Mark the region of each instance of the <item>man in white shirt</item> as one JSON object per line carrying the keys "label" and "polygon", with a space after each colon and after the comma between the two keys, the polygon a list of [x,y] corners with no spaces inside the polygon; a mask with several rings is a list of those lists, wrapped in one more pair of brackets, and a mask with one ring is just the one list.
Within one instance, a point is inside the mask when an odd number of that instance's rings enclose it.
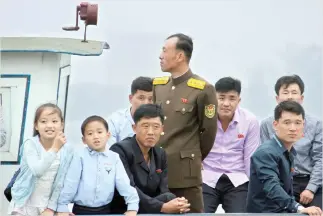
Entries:
{"label": "man in white shirt", "polygon": [[133,115],[136,110],[140,105],[145,104],[153,104],[153,95],[152,91],[153,87],[153,83],[152,78],[146,77],[141,76],[132,81],[131,88],[131,93],[129,96],[129,101],[131,106],[125,109],[119,110],[113,113],[108,119],[108,123],[111,135],[111,136],[108,142],[110,146],[111,145],[124,139],[128,137],[133,137],[134,133],[132,126],[134,124]]}

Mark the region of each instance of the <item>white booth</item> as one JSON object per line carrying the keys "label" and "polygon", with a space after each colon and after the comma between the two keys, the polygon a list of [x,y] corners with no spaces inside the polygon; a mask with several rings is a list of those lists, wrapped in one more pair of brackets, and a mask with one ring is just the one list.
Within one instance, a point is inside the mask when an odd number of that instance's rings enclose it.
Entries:
{"label": "white booth", "polygon": [[[0,176],[0,193],[2,193],[18,166],[20,161],[19,153],[20,147],[25,138],[32,136],[34,114],[38,106],[44,103],[50,102],[55,103],[61,108],[65,115],[66,106],[68,98],[69,81],[71,76],[75,76],[78,74],[71,74],[71,55],[84,56],[86,62],[86,56],[100,56],[104,49],[108,49],[109,45],[105,42],[93,41],[82,42],[80,39],[60,38],[22,37],[0,37],[0,107],[2,107],[1,113],[3,121],[1,124],[1,131],[5,131],[5,136],[2,136],[0,146],[0,159],[1,163]],[[6,215],[7,205],[4,196],[0,196],[0,215]]]}

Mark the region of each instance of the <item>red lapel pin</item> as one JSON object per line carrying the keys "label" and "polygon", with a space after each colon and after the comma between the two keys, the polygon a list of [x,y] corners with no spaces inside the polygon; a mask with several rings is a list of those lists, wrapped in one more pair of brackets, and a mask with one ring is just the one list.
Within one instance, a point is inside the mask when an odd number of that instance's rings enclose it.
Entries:
{"label": "red lapel pin", "polygon": [[188,100],[184,98],[181,98],[182,103],[188,103]]}
{"label": "red lapel pin", "polygon": [[162,170],[161,169],[157,169],[156,172],[157,173],[162,173]]}
{"label": "red lapel pin", "polygon": [[244,138],[244,135],[242,134],[238,134],[238,138]]}

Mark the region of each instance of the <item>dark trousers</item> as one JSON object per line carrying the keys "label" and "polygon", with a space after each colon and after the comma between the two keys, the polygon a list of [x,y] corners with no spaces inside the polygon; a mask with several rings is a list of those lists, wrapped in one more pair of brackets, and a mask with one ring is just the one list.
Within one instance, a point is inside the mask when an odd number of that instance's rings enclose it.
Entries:
{"label": "dark trousers", "polygon": [[82,206],[75,204],[74,205],[72,210],[73,214],[78,215],[106,215],[111,213],[110,208],[110,204],[104,205],[106,206],[96,207],[90,207]]}
{"label": "dark trousers", "polygon": [[[293,186],[294,196],[296,201],[299,202],[300,198],[300,194],[305,190],[308,183],[309,183],[310,177],[308,176],[294,176],[293,179]],[[307,205],[304,205],[305,207],[314,206],[320,207],[322,210],[322,187],[320,187],[314,195],[312,202]]]}
{"label": "dark trousers", "polygon": [[189,213],[203,213],[204,211],[203,202],[202,187],[200,186],[194,186],[196,187],[184,188],[170,188],[170,191],[176,195],[176,197],[185,197],[188,201],[190,204],[190,209]]}
{"label": "dark trousers", "polygon": [[237,187],[234,187],[227,175],[223,174],[218,181],[215,188],[213,188],[203,183],[203,191],[204,209],[205,213],[215,213],[217,209],[219,204],[221,204],[226,213],[246,213],[246,203],[248,188],[248,182],[245,183]]}

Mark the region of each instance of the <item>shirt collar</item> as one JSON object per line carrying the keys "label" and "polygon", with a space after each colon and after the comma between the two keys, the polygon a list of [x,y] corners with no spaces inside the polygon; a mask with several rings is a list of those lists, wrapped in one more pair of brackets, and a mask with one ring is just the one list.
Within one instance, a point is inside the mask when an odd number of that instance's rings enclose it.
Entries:
{"label": "shirt collar", "polygon": [[[283,153],[287,151],[288,151],[284,145],[283,145],[281,141],[277,136],[276,133],[273,137],[275,140],[278,146],[279,146]],[[296,155],[297,154],[295,149],[294,148],[293,146],[290,151],[295,157]]]}
{"label": "shirt collar", "polygon": [[[233,124],[234,123],[239,123],[240,118],[240,114],[239,107],[237,107],[234,113],[234,114],[233,118],[229,124],[229,126]],[[221,122],[218,117],[218,124],[222,126]]]}
{"label": "shirt collar", "polygon": [[107,145],[104,152],[98,152],[92,149],[88,146],[86,146],[87,150],[88,150],[90,155],[101,155],[108,156],[109,147],[108,149],[107,147]]}
{"label": "shirt collar", "polygon": [[239,123],[240,117],[240,111],[239,106],[238,106],[235,111],[234,114],[232,121],[232,122]]}
{"label": "shirt collar", "polygon": [[[135,159],[137,163],[141,163],[141,162],[145,161],[144,158],[143,154],[141,150],[138,142],[136,138],[136,134],[132,137],[134,141],[133,143],[135,147],[134,149],[135,157],[136,155]],[[149,152],[148,152],[150,157],[150,161],[153,161],[154,159],[153,148],[150,148]]]}
{"label": "shirt collar", "polygon": [[193,74],[191,70],[189,69],[188,71],[179,77],[175,78],[172,78],[172,81],[174,85],[177,85],[185,81],[186,81],[193,76]]}
{"label": "shirt collar", "polygon": [[125,112],[126,117],[131,123],[133,126],[135,124],[133,118],[131,114],[131,105],[128,109],[127,107],[126,114]]}

